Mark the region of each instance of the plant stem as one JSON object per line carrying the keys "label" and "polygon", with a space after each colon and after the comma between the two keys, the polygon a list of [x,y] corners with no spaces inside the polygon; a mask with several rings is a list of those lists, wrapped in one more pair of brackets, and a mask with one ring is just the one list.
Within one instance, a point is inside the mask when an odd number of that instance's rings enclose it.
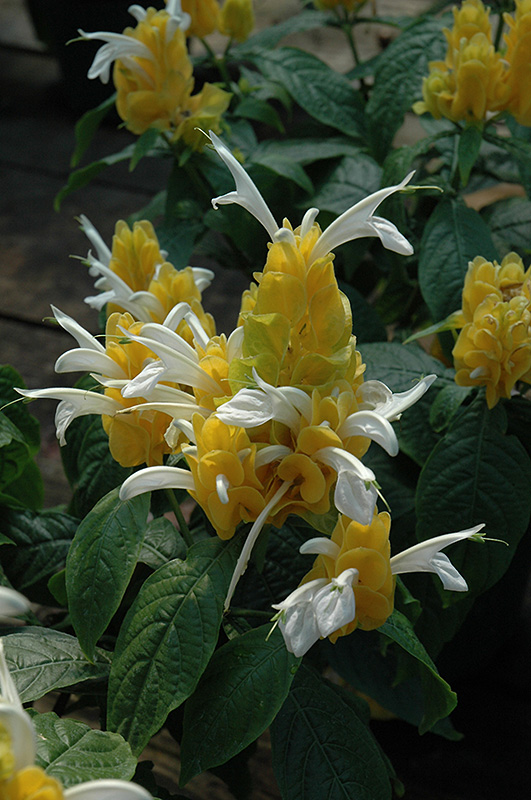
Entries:
{"label": "plant stem", "polygon": [[495,50],[499,50],[498,49],[500,43],[504,25],[503,12],[499,12],[498,17],[498,23],[495,36],[494,45]]}
{"label": "plant stem", "polygon": [[239,608],[235,608],[231,607],[230,612],[231,615],[239,617],[266,617],[271,620],[271,613],[267,611],[255,609]]}
{"label": "plant stem", "polygon": [[210,57],[213,64],[219,71],[225,85],[226,90],[230,92],[231,90],[231,80],[226,63],[226,55],[232,40],[230,40],[223,56],[219,58],[205,39],[201,39],[202,42]]}
{"label": "plant stem", "polygon": [[187,546],[190,547],[194,542],[192,535],[185,520],[180,506],[172,489],[166,489],[165,492],[177,520],[179,530]]}

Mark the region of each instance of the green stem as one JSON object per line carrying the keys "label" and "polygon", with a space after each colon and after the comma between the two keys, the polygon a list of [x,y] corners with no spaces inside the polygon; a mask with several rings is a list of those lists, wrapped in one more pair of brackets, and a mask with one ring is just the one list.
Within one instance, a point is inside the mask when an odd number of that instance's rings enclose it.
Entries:
{"label": "green stem", "polygon": [[208,53],[213,64],[219,71],[225,86],[226,90],[230,92],[232,83],[227,67],[226,60],[226,55],[233,39],[230,40],[223,56],[219,58],[205,39],[200,39]]}
{"label": "green stem", "polygon": [[[353,28],[351,22],[347,22],[342,25],[342,29],[347,39],[350,49],[352,53],[355,66],[359,65],[361,61],[355,41],[353,33]],[[368,89],[363,79],[364,78],[359,78],[360,85],[360,89],[365,100],[368,100]]]}
{"label": "green stem", "polygon": [[261,618],[266,617],[271,620],[271,612],[262,610],[254,609],[240,608],[236,608],[230,607],[230,614],[234,616],[241,617],[259,617]]}
{"label": "green stem", "polygon": [[177,520],[179,530],[187,546],[190,547],[194,542],[192,535],[185,520],[180,506],[172,489],[166,489],[165,492]]}
{"label": "green stem", "polygon": [[504,26],[503,12],[499,12],[498,17],[498,23],[495,36],[494,45],[495,50],[498,50]]}
{"label": "green stem", "polygon": [[182,166],[185,172],[190,181],[196,189],[198,193],[206,202],[209,208],[211,204],[212,194],[201,175],[193,164],[188,161]]}

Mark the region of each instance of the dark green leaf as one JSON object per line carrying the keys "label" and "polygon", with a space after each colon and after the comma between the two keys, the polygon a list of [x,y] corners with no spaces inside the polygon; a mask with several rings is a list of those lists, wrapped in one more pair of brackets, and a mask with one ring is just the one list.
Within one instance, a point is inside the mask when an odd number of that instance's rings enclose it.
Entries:
{"label": "dark green leaf", "polygon": [[59,211],[62,201],[72,192],[86,185],[105,169],[109,166],[130,159],[134,153],[134,145],[129,145],[118,153],[110,155],[88,165],[71,173],[65,186],[59,192],[55,198],[54,203],[55,210]]}
{"label": "dark green leaf", "polygon": [[421,242],[419,256],[419,282],[422,293],[434,321],[440,321],[461,307],[461,298],[465,275],[470,261],[480,254],[488,260],[496,259],[497,255],[487,226],[475,210],[467,207],[461,199],[453,198],[441,202],[431,216],[424,230]]}
{"label": "dark green leaf", "polygon": [[475,125],[468,125],[462,132],[459,139],[458,152],[458,162],[461,181],[464,187],[467,185],[470,173],[476,162],[483,141],[481,129]]}
{"label": "dark green leaf", "polygon": [[391,789],[387,768],[378,746],[359,711],[359,702],[302,666],[298,671],[286,700],[271,728],[274,770],[283,798],[293,800],[391,800]]}
{"label": "dark green leaf", "polygon": [[419,725],[419,733],[424,733],[432,728],[438,721],[447,717],[455,707],[457,703],[456,695],[451,690],[448,684],[442,679],[427,652],[415,634],[412,624],[406,616],[396,610],[378,630],[396,643],[418,662],[424,695],[425,708],[423,717]]}
{"label": "dark green leaf", "polygon": [[28,461],[25,466],[21,474],[7,486],[5,492],[0,492],[0,504],[4,504],[13,507],[21,506],[35,511],[43,506],[44,490],[43,480],[39,469],[33,461]]}
{"label": "dark green leaf", "polygon": [[0,412],[0,488],[5,491],[8,486],[19,477],[25,468],[31,457],[28,445],[26,443],[23,434],[19,430],[6,415]]}
{"label": "dark green leaf", "polygon": [[[531,460],[516,437],[505,435],[507,423],[505,411],[500,405],[490,411],[481,395],[458,416],[448,432],[435,448],[421,472],[417,490],[418,539],[421,540],[452,531],[469,528],[484,521],[487,536],[504,540],[509,546],[495,542],[478,543],[466,541],[453,545],[447,554],[469,585],[469,596],[479,594],[494,584],[507,569],[519,540],[527,529],[531,508]],[[442,590],[446,603],[459,601],[459,595]]]}
{"label": "dark green leaf", "polygon": [[510,154],[517,163],[519,168],[521,180],[528,196],[531,194],[531,169],[530,165],[531,153],[531,142],[519,137],[515,136],[508,137],[495,135],[488,131],[485,131],[484,136],[487,141],[496,145]]}
{"label": "dark green leaf", "polygon": [[13,509],[4,514],[2,530],[14,543],[13,547],[5,545],[0,553],[7,576],[20,591],[27,592],[31,587],[39,584],[63,568],[68,551],[78,523],[76,519],[62,512],[48,511],[39,513],[27,510],[23,512]]}
{"label": "dark green leaf", "polygon": [[415,344],[405,345],[397,343],[380,342],[362,343],[360,349],[363,359],[366,364],[365,380],[373,379],[382,381],[394,392],[402,392],[412,388],[415,383],[422,377],[433,373],[444,379],[448,383],[453,381],[453,372],[438,360],[429,355],[421,348]]}
{"label": "dark green leaf", "polygon": [[318,28],[323,26],[329,18],[329,14],[312,9],[307,9],[278,24],[269,26],[252,36],[245,42],[231,49],[231,56],[235,56],[239,61],[254,53],[271,50],[285,37],[295,33],[299,33]]}
{"label": "dark green leaf", "polygon": [[246,96],[240,103],[234,111],[234,116],[253,120],[261,122],[274,128],[284,134],[285,129],[277,110],[265,100],[252,96]]}
{"label": "dark green leaf", "polygon": [[228,542],[212,539],[197,543],[189,550],[186,561],[174,560],[157,570],[143,585],[123,623],[117,643],[109,685],[108,727],[125,735],[135,753],[139,753],[152,736],[164,723],[168,714],[192,694],[215,648],[222,616],[224,601],[241,544],[238,536]]}
{"label": "dark green leaf", "polygon": [[82,648],[88,657],[92,658],[96,643],[105,630],[118,607],[134,570],[140,553],[149,509],[149,494],[143,494],[126,501],[119,500],[119,489],[115,488],[100,500],[79,526],[69,551],[66,566],[66,585],[72,622]]}
{"label": "dark green leaf", "polygon": [[271,723],[285,700],[299,661],[287,651],[283,638],[278,628],[268,637],[272,626],[268,624],[255,629],[229,641],[214,654],[195,691],[186,703],[181,751],[182,768],[180,780],[182,786],[198,773],[223,763],[236,755],[261,735]]}
{"label": "dark green leaf", "polygon": [[487,220],[490,228],[493,241],[501,257],[512,251],[516,251],[522,256],[526,256],[531,248],[530,234],[531,226],[531,201],[525,198],[511,198],[495,204]]}
{"label": "dark green leaf", "polygon": [[40,423],[33,415],[29,413],[27,404],[21,400],[21,396],[15,391],[13,387],[26,388],[25,384],[19,373],[11,365],[2,365],[0,369],[0,407],[3,414],[10,419],[22,434],[31,454],[34,455],[40,447]]}
{"label": "dark green leaf", "polygon": [[156,128],[150,127],[143,134],[138,137],[135,144],[133,153],[129,165],[129,171],[133,171],[141,159],[153,149],[159,139],[160,131]]}
{"label": "dark green leaf", "polygon": [[347,79],[333,70],[313,55],[294,48],[283,47],[277,50],[261,51],[250,58],[267,78],[277,81],[285,87],[295,101],[311,116],[319,121],[348,135],[362,139],[364,132],[364,118],[360,96]]}
{"label": "dark green leaf", "polygon": [[352,142],[349,138],[337,136],[338,137],[320,138],[315,137],[309,138],[273,140],[266,140],[259,143],[253,151],[253,159],[259,158],[265,155],[295,161],[303,166],[321,160],[335,158],[342,156],[351,156],[355,159],[361,152],[360,147]]}
{"label": "dark green leaf", "polygon": [[292,181],[298,185],[309,194],[313,194],[313,186],[311,181],[301,165],[298,163],[287,158],[259,152],[255,151],[251,158],[252,163],[258,164],[266,168],[271,170],[282,177]]}
{"label": "dark green leaf", "polygon": [[329,211],[335,214],[340,214],[381,187],[381,169],[375,161],[368,155],[361,153],[355,157],[344,157],[334,170],[326,181],[318,190],[312,199],[312,204],[323,211]]}
{"label": "dark green leaf", "polygon": [[352,328],[358,344],[369,342],[384,341],[388,340],[386,330],[373,306],[369,304],[357,289],[345,283],[340,281],[339,288],[345,293],[349,300],[352,311]]}
{"label": "dark green leaf", "polygon": [[71,158],[70,167],[76,167],[80,162],[82,157],[90,145],[97,130],[103,120],[115,103],[116,97],[116,92],[95,108],[88,111],[76,122],[75,130],[76,146],[73,154]]}
{"label": "dark green leaf", "polygon": [[444,59],[447,44],[442,32],[444,20],[431,18],[427,19],[421,18],[399,36],[384,52],[377,66],[374,85],[366,110],[369,120],[369,130],[371,146],[378,160],[383,161],[390,149],[394,136],[402,124],[405,113],[411,109],[413,102],[421,97],[422,78],[429,73],[429,61]]}
{"label": "dark green leaf", "polygon": [[131,469],[122,467],[113,458],[109,450],[108,438],[103,428],[100,416],[96,417],[87,428],[80,426],[80,431],[83,435],[77,454],[76,470],[70,469],[71,474],[78,474],[72,504],[72,508],[75,514],[81,518],[85,516],[93,507],[97,501],[107,494],[109,490],[120,485],[131,473]]}
{"label": "dark green leaf", "polygon": [[173,524],[167,519],[163,517],[159,517],[150,521],[146,529],[140,554],[138,560],[146,564],[152,568],[157,569],[167,562],[176,558],[184,559],[186,555],[186,546],[182,537]]}
{"label": "dark green leaf", "polygon": [[128,744],[118,734],[105,731],[93,730],[83,723],[70,719],[60,719],[53,713],[38,714],[32,710],[31,714],[37,733],[37,749],[36,764],[45,769],[48,774],[60,781],[65,788],[87,781],[102,779],[130,780],[135,772],[136,760],[132,755]]}
{"label": "dark green leaf", "polygon": [[390,151],[383,164],[383,172],[382,185],[387,186],[397,184],[408,174],[415,159],[428,153],[438,141],[456,135],[456,131],[452,128],[451,130],[444,130],[429,136],[425,136],[413,145],[399,147]]}
{"label": "dark green leaf", "polygon": [[76,638],[66,633],[50,629],[35,627],[26,627],[15,633],[4,636],[3,639],[7,663],[23,704],[39,699],[49,692],[61,688],[90,680],[107,678],[110,670],[110,654],[98,649],[95,653],[94,662],[89,662],[84,655]]}
{"label": "dark green leaf", "polygon": [[432,404],[430,410],[430,423],[434,431],[440,432],[446,429],[463,403],[470,395],[474,391],[473,387],[462,387],[454,383],[450,383],[439,391]]}

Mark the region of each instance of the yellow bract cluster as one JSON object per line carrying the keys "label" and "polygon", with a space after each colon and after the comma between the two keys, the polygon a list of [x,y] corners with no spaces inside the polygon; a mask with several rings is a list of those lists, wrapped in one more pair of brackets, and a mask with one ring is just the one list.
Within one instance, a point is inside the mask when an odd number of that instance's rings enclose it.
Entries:
{"label": "yellow bract cluster", "polygon": [[244,295],[240,320],[244,327],[243,358],[235,360],[231,365],[229,375],[235,391],[243,385],[250,383],[251,369],[255,367],[263,379],[275,386],[297,385],[302,388],[320,386],[342,379],[348,379],[351,386],[360,384],[364,369],[352,335],[352,321],[350,303],[338,287],[334,272],[332,253],[313,261],[310,255],[322,231],[315,222],[302,237],[300,227],[293,232],[289,223],[286,219],[283,227],[293,235],[270,245],[266,264],[262,273],[255,273],[256,284]]}
{"label": "yellow bract cluster", "polygon": [[329,638],[334,643],[339,636],[349,635],[358,626],[365,630],[372,630],[382,625],[392,613],[394,602],[395,579],[391,573],[389,536],[391,520],[387,512],[375,513],[371,524],[364,526],[341,514],[332,535],[332,541],[338,545],[340,549],[336,558],[326,555],[318,555],[311,570],[303,579],[302,584],[318,578],[332,579],[339,577],[344,570],[355,568],[358,572],[358,579],[353,584],[356,613],[354,620],[331,634]]}
{"label": "yellow bract cluster", "polygon": [[64,795],[60,783],[53,778],[47,775],[40,767],[35,766],[31,766],[23,769],[14,774],[10,779],[4,782],[0,783],[0,796],[1,800],[63,800]]}
{"label": "yellow bract cluster", "polygon": [[190,15],[191,22],[186,34],[203,38],[217,30],[221,33],[239,41],[245,41],[253,30],[255,23],[252,0],[225,0],[221,9],[218,0],[182,0],[182,10]]}
{"label": "yellow bract cluster", "polygon": [[149,49],[151,57],[129,56],[126,61],[117,60],[114,67],[113,78],[117,93],[116,109],[129,130],[136,134],[141,134],[151,127],[168,132],[174,142],[179,139],[194,149],[201,150],[207,140],[195,128],[210,129],[219,132],[221,116],[228,107],[231,95],[214,85],[206,84],[200,92],[192,97],[194,84],[192,65],[187,51],[185,34],[178,28],[171,30],[171,17],[165,12],[149,8],[145,18],[139,22],[135,28],[127,28],[123,33],[137,40]]}
{"label": "yellow bract cluster", "polygon": [[415,104],[413,108],[419,114],[428,111],[437,119],[444,117],[456,122],[463,121],[475,123],[482,122],[491,115],[504,110],[510,111],[520,123],[527,124],[531,121],[530,76],[531,50],[531,8],[528,0],[517,0],[516,20],[506,13],[505,19],[511,31],[507,37],[507,54],[494,49],[489,12],[480,0],[466,0],[460,8],[454,7],[454,25],[452,30],[444,29],[448,45],[445,61],[430,62],[430,73],[423,81],[423,100]]}
{"label": "yellow bract cluster", "polygon": [[531,382],[531,266],[526,272],[519,256],[510,252],[500,264],[477,257],[470,263],[464,286],[462,306],[462,328],[453,351],[457,383],[464,386],[477,385],[486,387],[486,397],[489,408],[493,407],[501,397],[509,398],[516,382],[520,380]]}

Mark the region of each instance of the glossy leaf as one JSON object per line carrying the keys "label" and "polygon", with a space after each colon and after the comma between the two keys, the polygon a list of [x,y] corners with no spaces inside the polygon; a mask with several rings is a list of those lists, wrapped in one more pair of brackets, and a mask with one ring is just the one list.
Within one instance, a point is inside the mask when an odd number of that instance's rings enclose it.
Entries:
{"label": "glossy leaf", "polygon": [[274,771],[283,797],[287,800],[389,800],[392,793],[386,763],[364,719],[363,704],[330,684],[308,668],[301,667],[296,675],[287,698],[271,728]]}
{"label": "glossy leaf", "polygon": [[371,157],[365,154],[361,154],[355,157],[344,157],[325,182],[318,190],[312,200],[312,204],[323,211],[329,211],[338,215],[380,188],[381,182],[381,168]]}
{"label": "glossy leaf", "polygon": [[110,670],[110,654],[98,649],[95,654],[93,663],[89,662],[80,647],[76,637],[60,631],[36,627],[26,627],[15,633],[6,635],[3,639],[7,663],[21,699],[23,703],[34,701],[54,690],[86,681],[107,678]]}
{"label": "glossy leaf", "polygon": [[113,107],[116,99],[115,92],[96,107],[84,113],[76,124],[75,129],[76,146],[73,154],[71,158],[70,167],[76,167],[80,162],[82,157],[90,145],[101,123],[105,117]]}
{"label": "glossy leaf", "polygon": [[329,17],[327,13],[318,11],[314,9],[307,9],[275,25],[271,25],[256,33],[243,43],[237,45],[231,49],[231,55],[241,59],[255,52],[266,51],[272,49],[284,38],[289,35],[315,29],[323,26]]}
{"label": "glossy leaf", "polygon": [[[493,241],[499,253],[498,261],[511,251],[515,250],[525,258],[529,248],[529,232],[531,228],[531,201],[525,198],[511,198],[495,204],[488,218],[488,222],[491,232]],[[524,260],[526,268],[529,260]]]}
{"label": "glossy leaf", "polygon": [[471,171],[476,163],[483,140],[481,129],[474,125],[468,125],[462,132],[459,139],[458,152],[458,162],[461,181],[464,187],[467,185]]}
{"label": "glossy leaf", "polygon": [[487,226],[476,210],[467,207],[461,199],[454,198],[441,202],[431,216],[424,230],[419,251],[419,282],[422,293],[434,321],[442,320],[452,313],[461,308],[461,298],[465,275],[470,261],[480,254],[488,260],[498,257]]}
{"label": "glossy leaf", "polygon": [[194,693],[186,702],[181,753],[182,768],[180,781],[182,786],[197,774],[229,760],[258,738],[271,723],[285,700],[299,660],[287,651],[283,638],[277,627],[270,637],[272,624],[267,624],[232,639],[215,652]]}
{"label": "glossy leaf", "polygon": [[71,546],[66,563],[66,586],[72,623],[79,639],[81,647],[88,657],[92,658],[96,643],[107,627],[120,603],[136,565],[141,549],[149,506],[149,494],[144,494],[127,501],[119,500],[119,489],[114,489],[101,500],[80,524]]}
{"label": "glossy leaf", "polygon": [[121,733],[126,737],[135,753],[141,752],[151,736],[164,724],[168,714],[192,694],[215,648],[222,617],[224,601],[241,544],[238,536],[228,542],[212,539],[200,542],[189,549],[186,561],[175,559],[159,569],[146,580],[122,625],[115,652],[109,685],[108,727]]}
{"label": "glossy leaf", "polygon": [[366,366],[365,380],[374,379],[382,381],[394,392],[402,392],[410,389],[422,377],[431,373],[435,373],[447,382],[453,382],[453,372],[443,365],[439,360],[432,357],[417,345],[404,345],[397,343],[379,342],[361,343],[359,348]]}
{"label": "glossy leaf", "polygon": [[132,755],[129,746],[120,735],[106,731],[94,730],[83,723],[70,719],[60,719],[53,712],[41,714],[30,712],[37,732],[37,751],[36,764],[62,783],[65,788],[87,781],[101,779],[113,779],[130,780],[135,772],[136,760]]}
{"label": "glossy leaf", "polygon": [[113,164],[128,160],[134,155],[134,145],[129,145],[121,151],[105,157],[73,172],[69,175],[67,183],[59,192],[55,198],[54,203],[55,210],[59,211],[62,201],[72,192],[85,186],[105,169]]}
{"label": "glossy leaf", "polygon": [[34,455],[40,447],[40,425],[38,420],[29,412],[27,404],[21,400],[21,396],[15,391],[13,387],[26,388],[25,384],[20,374],[11,365],[2,365],[0,369],[0,407],[2,412],[18,429],[22,434],[31,454]]}
{"label": "glossy leaf", "polygon": [[146,529],[139,557],[139,561],[155,569],[176,558],[184,559],[186,555],[186,545],[179,532],[171,522],[164,517],[159,517],[149,522]]}

